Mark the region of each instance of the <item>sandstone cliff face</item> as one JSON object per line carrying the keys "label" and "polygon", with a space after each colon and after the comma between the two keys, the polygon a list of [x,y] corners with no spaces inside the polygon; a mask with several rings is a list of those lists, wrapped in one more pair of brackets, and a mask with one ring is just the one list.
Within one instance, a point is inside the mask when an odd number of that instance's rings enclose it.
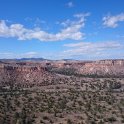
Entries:
{"label": "sandstone cliff face", "polygon": [[4,85],[5,83],[5,85],[13,83],[13,84],[18,86],[18,85],[22,86],[21,85],[26,87],[26,85],[29,86],[34,84],[37,85],[35,84],[39,85],[42,84],[45,80],[50,79],[48,78],[52,76],[47,72],[45,67],[37,66],[29,66],[15,65],[1,64],[0,67],[0,85]]}
{"label": "sandstone cliff face", "polygon": [[74,61],[68,62],[70,61],[65,62],[67,61],[61,62],[62,61],[57,62],[53,62],[51,65],[52,67],[57,69],[58,73],[59,71],[61,72],[63,68],[65,70],[71,68],[76,70],[76,73],[84,75],[93,75],[107,77],[107,76],[110,77],[108,76],[117,77],[124,77],[124,60],[101,60],[99,61],[76,61],[72,62]]}
{"label": "sandstone cliff face", "polygon": [[124,60],[101,60],[99,61],[95,61],[94,63],[98,64],[111,65],[116,66],[117,65],[124,66]]}
{"label": "sandstone cliff face", "polygon": [[[72,71],[75,70],[77,74],[86,75],[93,75],[107,77],[105,76],[114,77],[124,77],[124,60],[102,60],[100,61],[92,61],[88,62],[78,61],[65,62],[67,61],[61,62],[62,61],[58,62],[53,61],[49,62],[31,63],[13,63],[5,64],[7,63],[0,62],[0,86],[5,84],[6,85],[13,84],[16,86],[22,86],[26,87],[35,85],[39,86],[44,85],[56,83],[55,82],[59,76],[48,71],[47,68],[47,67],[60,69],[60,70],[64,68],[64,70],[69,69]],[[56,82],[57,84],[57,81]]]}
{"label": "sandstone cliff face", "polygon": [[119,77],[124,76],[124,60],[103,60],[99,61],[96,61],[91,63],[87,63],[79,69],[78,69],[81,74],[87,74],[91,75],[94,74],[94,75],[98,75],[105,76],[103,75],[115,76]]}

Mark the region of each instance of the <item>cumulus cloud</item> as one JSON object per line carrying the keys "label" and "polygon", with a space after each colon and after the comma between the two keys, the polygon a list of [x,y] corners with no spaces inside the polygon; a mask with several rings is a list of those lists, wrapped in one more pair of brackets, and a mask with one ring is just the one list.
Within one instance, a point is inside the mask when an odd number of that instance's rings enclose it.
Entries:
{"label": "cumulus cloud", "polygon": [[69,22],[65,22],[66,24],[66,26],[57,33],[55,33],[55,34],[44,31],[37,27],[37,28],[32,29],[28,29],[23,26],[25,25],[19,24],[12,24],[8,26],[6,23],[6,21],[2,20],[0,22],[0,37],[15,37],[19,40],[27,40],[36,39],[42,41],[59,41],[69,39],[76,40],[80,40],[84,37],[84,33],[81,32],[81,28],[85,27],[84,26],[85,21],[85,17],[89,15],[83,14],[82,15],[81,14],[79,18],[79,16],[75,16],[75,19],[77,20],[73,21],[69,20]]}
{"label": "cumulus cloud", "polygon": [[124,21],[124,13],[121,13],[121,14],[113,16],[110,15],[103,17],[103,25],[107,26],[105,27],[116,28],[118,25],[118,23]]}
{"label": "cumulus cloud", "polygon": [[91,15],[89,14],[91,13],[80,13],[73,15],[77,20],[73,20],[73,21],[69,19],[67,19],[67,20],[60,23],[62,26],[67,27],[75,25],[80,25],[82,27],[86,26],[85,25],[86,17]]}
{"label": "cumulus cloud", "polygon": [[109,53],[108,50],[111,51],[124,48],[124,44],[118,42],[114,42],[108,41],[110,42],[100,42],[96,43],[95,41],[95,43],[91,42],[84,42],[74,43],[68,44],[64,44],[64,47],[67,47],[67,50],[66,50],[62,53],[67,56],[77,56],[81,55],[90,56],[94,55],[92,56],[97,55],[95,56],[101,55],[107,52],[106,51],[108,52],[106,55]]}
{"label": "cumulus cloud", "polygon": [[69,8],[70,8],[74,7],[74,3],[71,1],[66,4]]}

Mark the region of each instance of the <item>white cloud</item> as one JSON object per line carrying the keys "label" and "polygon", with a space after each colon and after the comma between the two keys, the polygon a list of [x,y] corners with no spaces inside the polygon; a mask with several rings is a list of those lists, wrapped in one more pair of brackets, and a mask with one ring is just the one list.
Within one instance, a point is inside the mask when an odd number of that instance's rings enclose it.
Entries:
{"label": "white cloud", "polygon": [[0,53],[0,58],[43,58],[41,57],[48,59],[63,59],[67,58],[67,59],[71,58],[75,59],[85,59],[83,60],[90,59],[101,59],[120,58],[124,58],[124,44],[123,42],[111,41],[108,41],[104,42],[80,42],[76,43],[64,44],[64,51],[59,51],[43,53],[39,52],[32,51],[24,53],[14,53],[8,52],[4,53]]}
{"label": "white cloud", "polygon": [[42,41],[59,41],[69,39],[76,40],[80,40],[84,37],[84,33],[81,32],[81,28],[83,28],[85,23],[85,17],[89,15],[85,14],[82,14],[82,16],[81,14],[79,18],[79,16],[75,16],[76,21],[71,21],[70,19],[68,24],[68,22],[64,22],[66,23],[66,27],[65,27],[59,31],[59,32],[55,34],[51,33],[49,33],[40,29],[39,27],[32,29],[28,29],[23,26],[25,25],[19,24],[12,24],[8,26],[4,20],[0,21],[0,37],[15,37],[19,40],[27,40],[36,39]]}
{"label": "white cloud", "polygon": [[9,52],[0,52],[0,58],[11,58],[13,55],[13,53]]}
{"label": "white cloud", "polygon": [[[113,42],[109,41],[107,42],[96,42],[98,43],[94,42],[95,43],[91,42],[82,42],[76,43],[66,44],[63,46],[67,47],[67,51],[66,49],[63,53],[63,55],[69,56],[67,57],[72,56],[78,56],[82,55],[87,56],[94,56],[94,55],[98,56],[98,55],[102,56],[102,54],[106,54],[104,53],[108,52],[106,55],[109,53],[110,52],[114,50],[115,52],[117,49],[121,49],[124,48],[124,44],[117,42]],[[109,52],[107,51],[109,50]]]}
{"label": "white cloud", "polygon": [[118,25],[118,23],[124,21],[124,13],[121,13],[121,14],[113,16],[110,15],[103,17],[103,25],[107,26],[105,27],[116,28]]}
{"label": "white cloud", "polygon": [[69,8],[70,8],[74,7],[74,3],[71,1],[66,4]]}
{"label": "white cloud", "polygon": [[30,58],[37,57],[41,57],[41,53],[33,52],[19,53],[15,53],[17,54],[10,52],[1,52],[0,54],[0,58],[12,59],[13,58]]}
{"label": "white cloud", "polygon": [[34,23],[34,26],[37,27],[42,26],[40,25],[47,23],[45,21],[38,18],[37,17]]}
{"label": "white cloud", "polygon": [[39,54],[36,52],[26,52],[28,53],[24,53],[18,56],[21,56],[18,58],[32,58],[37,56]]}
{"label": "white cloud", "polygon": [[90,16],[90,15],[89,11],[88,13],[79,13],[74,15],[74,17],[80,18],[88,16]]}
{"label": "white cloud", "polygon": [[80,25],[82,27],[86,26],[85,25],[86,17],[91,15],[89,14],[91,13],[79,13],[74,15],[72,16],[74,16],[76,20],[73,20],[73,21],[69,19],[67,19],[67,20],[60,23],[61,25],[65,27],[75,25]]}

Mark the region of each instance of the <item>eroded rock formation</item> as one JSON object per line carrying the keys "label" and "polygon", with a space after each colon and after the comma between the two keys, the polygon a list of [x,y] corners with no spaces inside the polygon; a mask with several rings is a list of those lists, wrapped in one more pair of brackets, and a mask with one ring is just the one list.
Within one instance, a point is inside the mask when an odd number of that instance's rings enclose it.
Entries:
{"label": "eroded rock formation", "polygon": [[[103,60],[99,61],[45,61],[37,63],[33,62],[23,62],[15,63],[17,62],[9,63],[0,62],[0,85],[14,84],[14,86],[20,86],[27,87],[35,85],[39,86],[44,85],[50,84],[54,84],[56,79],[60,77],[56,74],[60,71],[62,72],[63,70],[66,71],[67,69],[71,69],[68,71],[72,71],[75,70],[75,73],[80,75],[81,76],[93,76],[111,77],[124,77],[124,60]],[[51,68],[59,69],[53,73],[47,69],[50,68]],[[65,74],[65,77],[68,72],[63,74]],[[72,72],[69,74],[73,74]],[[56,82],[57,84],[57,81]]]}

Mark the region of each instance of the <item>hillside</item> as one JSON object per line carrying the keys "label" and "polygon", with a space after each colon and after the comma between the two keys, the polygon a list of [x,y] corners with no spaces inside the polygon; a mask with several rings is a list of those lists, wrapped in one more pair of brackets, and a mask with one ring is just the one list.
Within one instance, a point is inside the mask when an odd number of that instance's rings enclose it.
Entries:
{"label": "hillside", "polygon": [[14,60],[5,62],[5,61],[0,62],[0,123],[3,124],[65,124],[107,124],[111,123],[116,124],[120,124],[124,123],[124,77],[124,60],[112,60],[90,61],[76,61],[72,60],[52,61],[42,61],[38,62],[34,61],[28,61],[18,62]]}

